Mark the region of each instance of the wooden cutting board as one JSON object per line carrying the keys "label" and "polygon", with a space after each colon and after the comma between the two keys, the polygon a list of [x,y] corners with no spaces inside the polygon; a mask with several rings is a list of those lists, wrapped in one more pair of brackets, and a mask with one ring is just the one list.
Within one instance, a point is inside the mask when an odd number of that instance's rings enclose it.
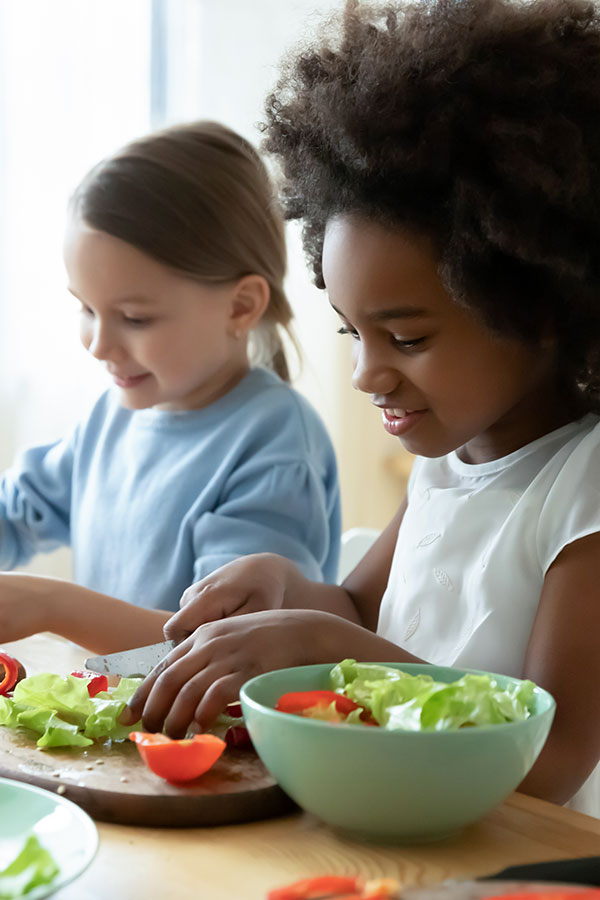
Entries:
{"label": "wooden cutting board", "polygon": [[154,826],[193,826],[230,824],[275,816],[291,810],[294,804],[277,785],[256,755],[252,752],[228,748],[214,766],[200,778],[183,786],[171,785],[152,773],[142,762],[136,746],[131,741],[93,745],[84,749],[69,749],[39,750],[32,740],[12,729],[0,727],[0,776],[27,782],[61,794],[79,805],[95,819],[115,823]]}
{"label": "wooden cutting board", "polygon": [[[292,800],[280,789],[254,752],[227,748],[214,766],[200,778],[182,787],[171,785],[151,772],[142,761],[136,746],[131,741],[99,743],[84,749],[76,748],[38,749],[33,739],[15,730],[0,726],[0,776],[30,783],[61,794],[79,805],[95,819],[115,823],[166,827],[224,825],[281,815],[295,808]],[[54,641],[48,636],[37,636],[5,647],[7,651],[22,660],[30,674],[39,671],[67,672],[81,664],[81,660],[69,659],[69,665],[44,659],[45,641]],[[74,645],[63,649],[71,657]]]}

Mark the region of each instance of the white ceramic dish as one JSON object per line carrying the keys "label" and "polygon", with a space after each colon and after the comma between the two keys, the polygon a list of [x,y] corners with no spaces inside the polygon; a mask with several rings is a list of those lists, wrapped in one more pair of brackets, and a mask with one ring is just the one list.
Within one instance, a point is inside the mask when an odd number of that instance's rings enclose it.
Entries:
{"label": "white ceramic dish", "polygon": [[39,886],[25,894],[27,900],[41,900],[51,895],[79,876],[93,860],[98,847],[98,834],[94,822],[83,810],[69,800],[38,787],[4,778],[0,778],[0,872],[19,854],[28,835],[34,834],[43,846],[50,851],[60,869],[58,874],[51,884]]}

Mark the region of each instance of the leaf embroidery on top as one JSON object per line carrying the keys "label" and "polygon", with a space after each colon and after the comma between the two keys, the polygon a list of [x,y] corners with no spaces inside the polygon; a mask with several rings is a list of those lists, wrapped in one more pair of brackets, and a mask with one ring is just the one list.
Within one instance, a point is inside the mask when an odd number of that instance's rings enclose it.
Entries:
{"label": "leaf embroidery on top", "polygon": [[405,641],[409,640],[416,631],[419,625],[420,621],[420,609],[418,609],[416,613],[411,620],[408,625],[404,635],[404,639]]}
{"label": "leaf embroidery on top", "polygon": [[416,547],[421,547],[426,546],[431,544],[439,538],[440,538],[442,534],[434,532],[427,534],[423,537],[417,542]]}
{"label": "leaf embroidery on top", "polygon": [[433,571],[435,577],[437,581],[449,591],[453,591],[454,587],[452,582],[450,578],[444,570],[437,568],[436,567]]}

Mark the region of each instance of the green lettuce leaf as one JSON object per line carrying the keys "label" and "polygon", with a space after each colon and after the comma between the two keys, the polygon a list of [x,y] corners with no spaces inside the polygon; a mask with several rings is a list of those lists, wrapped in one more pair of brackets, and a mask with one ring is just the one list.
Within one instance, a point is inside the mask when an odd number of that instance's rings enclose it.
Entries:
{"label": "green lettuce leaf", "polygon": [[0,900],[13,900],[24,896],[38,886],[51,883],[59,873],[60,869],[50,852],[41,845],[34,834],[27,838],[23,848],[18,855],[4,870],[0,871]]}
{"label": "green lettuce leaf", "polygon": [[361,664],[351,660],[345,660],[332,670],[331,683],[333,687],[369,710],[379,725],[389,730],[452,730],[467,726],[499,724],[528,718],[533,709],[535,685],[529,680],[510,688],[503,689],[492,676],[467,674],[453,683],[436,682],[428,675],[413,676],[398,670],[375,664]]}
{"label": "green lettuce leaf", "polygon": [[138,678],[122,678],[118,685],[90,698],[86,680],[70,675],[65,677],[49,673],[42,673],[22,680],[16,686],[12,699],[0,696],[0,724],[12,728],[25,728],[38,736],[37,747],[44,748],[66,746],[85,747],[100,739],[125,740],[131,730],[136,730],[140,724],[124,726],[117,721],[121,711],[143,681]]}

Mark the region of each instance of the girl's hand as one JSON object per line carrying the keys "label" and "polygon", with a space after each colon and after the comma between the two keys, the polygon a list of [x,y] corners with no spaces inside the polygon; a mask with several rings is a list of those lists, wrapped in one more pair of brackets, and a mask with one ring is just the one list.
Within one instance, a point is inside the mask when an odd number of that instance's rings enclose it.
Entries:
{"label": "girl's hand", "polygon": [[184,593],[180,601],[181,610],[171,618],[165,627],[164,632],[166,638],[180,642],[202,625],[232,616],[239,616],[258,611],[282,609],[288,581],[293,572],[296,578],[303,578],[290,561],[278,555],[265,553],[241,557],[216,570],[200,581],[190,586]]}
{"label": "girl's hand", "polygon": [[265,611],[204,624],[174,649],[149,675],[133,697],[121,718],[122,724],[132,724],[142,717],[144,728],[149,731],[164,730],[172,738],[183,738],[193,722],[205,731],[228,704],[238,699],[240,688],[248,679],[270,670],[314,663],[335,663],[346,657],[372,661],[420,661],[395,645],[360,626],[336,615],[320,611],[296,610]]}
{"label": "girl's hand", "polygon": [[142,717],[145,731],[164,731],[172,738],[184,737],[191,723],[195,723],[203,730],[210,726],[229,703],[237,700],[241,686],[249,679],[266,671],[317,662],[336,662],[345,655],[344,647],[351,653],[359,650],[358,643],[364,638],[390,645],[356,625],[331,614],[306,610],[275,610],[240,616],[203,625],[173,650],[146,679],[134,696],[121,720],[125,724],[136,722]]}

